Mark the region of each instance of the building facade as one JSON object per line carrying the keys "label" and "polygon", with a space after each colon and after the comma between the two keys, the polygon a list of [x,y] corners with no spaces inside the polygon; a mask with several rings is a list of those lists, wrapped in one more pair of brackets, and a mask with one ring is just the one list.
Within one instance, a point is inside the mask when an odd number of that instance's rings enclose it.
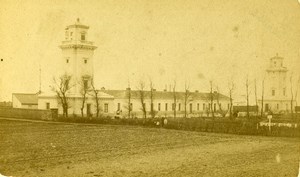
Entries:
{"label": "building facade", "polygon": [[[230,101],[228,97],[221,94],[215,92],[211,94],[207,93],[201,93],[197,91],[193,92],[189,91],[187,95],[186,92],[177,92],[173,93],[172,91],[158,91],[153,88],[152,95],[150,91],[131,90],[129,87],[125,90],[103,90],[101,91],[114,97],[113,106],[113,111],[118,114],[122,117],[143,117],[141,95],[143,95],[143,101],[146,112],[146,117],[151,117],[153,112],[155,116],[162,117],[174,117],[174,108],[176,111],[176,117],[183,117],[185,116],[189,118],[194,117],[205,117],[212,116],[213,111],[215,116],[222,116],[222,114],[228,115],[229,111]],[[211,106],[211,96],[212,94],[213,99],[213,103]],[[129,108],[131,112],[129,116]]]}
{"label": "building facade", "polygon": [[[288,71],[283,62],[284,58],[279,56],[277,55],[271,58],[270,57],[269,66],[266,70],[266,74],[264,84],[264,99],[259,99],[258,102],[261,110],[262,108],[264,112],[280,113],[289,112],[290,112],[292,108],[291,107],[291,97],[288,93],[289,88],[287,86],[288,79],[287,77],[287,73]],[[293,108],[295,105],[295,103],[293,103]],[[262,100],[263,102],[263,109],[262,106]]]}

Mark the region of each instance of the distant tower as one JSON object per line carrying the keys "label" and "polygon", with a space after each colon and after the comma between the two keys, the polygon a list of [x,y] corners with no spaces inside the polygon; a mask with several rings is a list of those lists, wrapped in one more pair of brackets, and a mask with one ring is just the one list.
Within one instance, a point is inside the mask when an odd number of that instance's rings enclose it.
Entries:
{"label": "distant tower", "polygon": [[77,83],[83,81],[84,86],[90,87],[93,76],[93,57],[94,51],[97,47],[92,44],[94,43],[88,40],[88,32],[89,26],[81,24],[79,18],[78,18],[75,24],[67,26],[65,29],[65,39],[59,47],[62,49],[63,61],[63,66],[66,73],[72,77],[70,84],[75,85],[70,92],[73,94],[79,94],[81,86]]}
{"label": "distant tower", "polygon": [[289,106],[288,105],[289,103],[287,93],[287,69],[283,64],[283,57],[279,57],[277,53],[276,56],[275,56],[270,59],[270,63],[268,69],[266,70],[265,87],[265,110],[266,112],[270,110],[273,112],[278,112],[284,110],[289,110]]}

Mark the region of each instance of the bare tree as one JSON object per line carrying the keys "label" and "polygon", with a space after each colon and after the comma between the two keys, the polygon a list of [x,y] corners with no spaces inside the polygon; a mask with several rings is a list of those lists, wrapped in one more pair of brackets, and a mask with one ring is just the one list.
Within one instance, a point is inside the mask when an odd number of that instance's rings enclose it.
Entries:
{"label": "bare tree", "polygon": [[264,84],[265,80],[263,77],[262,84],[262,93],[261,97],[262,95],[261,100],[261,119],[263,117],[264,107]]}
{"label": "bare tree", "polygon": [[173,91],[172,89],[173,93],[173,113],[175,119],[176,117],[176,110],[177,100],[176,85],[176,81],[174,78],[174,80]]}
{"label": "bare tree", "polygon": [[256,118],[258,115],[258,104],[257,91],[257,83],[255,78],[254,82],[255,86],[254,84],[255,94],[255,98],[256,112]]}
{"label": "bare tree", "polygon": [[251,118],[250,117],[249,112],[249,93],[250,95],[249,88],[249,81],[248,76],[247,74],[246,83],[245,81],[246,91],[246,95],[247,109],[247,119]]}
{"label": "bare tree", "polygon": [[235,85],[232,79],[228,85],[229,91],[230,104],[229,111],[230,120],[231,118],[232,120],[232,116],[233,114],[232,115],[233,101],[233,94],[235,87]]}
{"label": "bare tree", "polygon": [[291,112],[292,120],[294,118],[293,111],[293,105],[294,99],[293,84],[293,73],[291,73],[290,79],[290,83],[291,91],[290,89],[291,93],[291,98],[290,102],[291,108]]}
{"label": "bare tree", "polygon": [[184,101],[184,117],[187,118],[187,106],[190,100],[189,101],[191,94],[189,90],[189,84],[188,86],[186,82],[185,81],[185,86]]}
{"label": "bare tree", "polygon": [[69,104],[67,96],[67,92],[74,86],[70,85],[71,76],[66,74],[65,74],[61,76],[60,76],[58,80],[55,78],[53,78],[54,84],[55,85],[51,86],[51,90],[55,92],[59,100],[62,105],[63,111],[63,116],[66,118],[68,118],[68,112]]}
{"label": "bare tree", "polygon": [[214,109],[213,108],[214,100],[213,85],[213,81],[212,80],[208,81],[210,82],[210,107],[209,108],[211,112],[212,116],[213,119],[214,117]]}
{"label": "bare tree", "polygon": [[300,76],[298,76],[298,80],[296,85],[295,100],[296,108],[295,113],[296,111],[296,117],[298,117],[298,91],[300,83]]}
{"label": "bare tree", "polygon": [[126,105],[123,107],[127,110],[128,116],[126,117],[130,118],[133,116],[131,116],[132,108],[131,98],[132,96],[131,89],[129,79],[128,81],[128,86],[126,94],[127,101],[127,105]]}
{"label": "bare tree", "polygon": [[147,118],[146,105],[145,101],[146,97],[145,86],[145,82],[142,80],[140,80],[138,90],[140,101],[141,105],[141,109],[143,113],[143,117],[146,118]]}
{"label": "bare tree", "polygon": [[94,83],[92,79],[91,83],[91,87],[92,91],[93,95],[92,93],[93,99],[95,100],[96,106],[95,104],[96,110],[96,116],[98,119],[101,110],[100,103],[100,96],[99,98],[100,91],[96,89]]}
{"label": "bare tree", "polygon": [[220,95],[219,88],[217,85],[217,88],[216,99],[219,110],[218,112],[223,116],[221,117],[225,117],[228,112],[228,110],[223,110],[220,100]]}
{"label": "bare tree", "polygon": [[152,80],[150,78],[150,112],[151,118],[155,118],[157,112],[155,111],[154,106],[154,96],[155,98],[154,92],[155,92]]}
{"label": "bare tree", "polygon": [[[87,80],[84,78],[83,77],[79,83],[80,87],[81,87],[80,89],[80,93],[82,97],[82,102],[80,110],[81,110],[81,116],[84,117],[84,112],[85,104],[89,89]],[[87,116],[89,116],[88,114]]]}

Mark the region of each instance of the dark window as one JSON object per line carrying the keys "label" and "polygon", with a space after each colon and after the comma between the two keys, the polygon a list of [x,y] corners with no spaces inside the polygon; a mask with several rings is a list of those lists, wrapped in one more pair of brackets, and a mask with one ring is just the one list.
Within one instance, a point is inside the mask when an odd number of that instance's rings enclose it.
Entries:
{"label": "dark window", "polygon": [[172,103],[172,109],[174,112],[175,107],[175,103]]}
{"label": "dark window", "polygon": [[121,108],[121,103],[118,103],[118,110],[122,109]]}
{"label": "dark window", "polygon": [[268,112],[269,110],[269,104],[265,104],[265,112]]}
{"label": "dark window", "polygon": [[133,109],[133,103],[130,103],[130,111],[134,110]]}
{"label": "dark window", "polygon": [[205,103],[203,103],[203,110],[207,109],[206,108]]}
{"label": "dark window", "polygon": [[85,40],[85,34],[81,34],[81,40]]}
{"label": "dark window", "polygon": [[105,103],[104,106],[104,112],[107,113],[108,113],[108,103]]}
{"label": "dark window", "polygon": [[285,97],[286,93],[286,88],[283,88],[283,94]]}
{"label": "dark window", "polygon": [[46,109],[50,109],[50,103],[46,103]]}
{"label": "dark window", "polygon": [[168,103],[165,103],[165,111],[168,111]]}
{"label": "dark window", "polygon": [[181,111],[181,103],[179,103],[178,106],[178,111]]}
{"label": "dark window", "polygon": [[272,96],[275,96],[275,90],[272,90]]}
{"label": "dark window", "polygon": [[158,111],[162,110],[161,109],[161,103],[158,103]]}
{"label": "dark window", "polygon": [[87,63],[87,59],[84,59],[84,63],[86,64]]}
{"label": "dark window", "polygon": [[69,59],[66,59],[66,63],[69,63]]}
{"label": "dark window", "polygon": [[214,103],[214,111],[216,111],[216,103]]}
{"label": "dark window", "polygon": [[192,110],[193,106],[192,108],[192,103],[190,103],[190,113],[192,113],[193,109]]}
{"label": "dark window", "polygon": [[197,103],[197,108],[198,112],[200,108],[200,104],[198,103]]}

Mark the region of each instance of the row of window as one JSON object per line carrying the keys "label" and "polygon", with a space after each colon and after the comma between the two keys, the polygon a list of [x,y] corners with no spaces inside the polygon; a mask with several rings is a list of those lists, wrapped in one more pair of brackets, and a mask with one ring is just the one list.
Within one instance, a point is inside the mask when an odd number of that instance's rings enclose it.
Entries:
{"label": "row of window", "polygon": [[[108,103],[104,103],[104,111],[103,109],[104,113],[108,113],[109,104]],[[87,108],[86,106],[87,110],[88,115],[91,111],[90,108],[91,108],[91,104],[87,104]],[[46,104],[46,109],[50,109],[50,104],[48,101]]]}
{"label": "row of window", "polygon": [[[286,88],[283,88],[283,96],[287,95],[286,94]],[[275,96],[275,89],[272,89],[272,96]]]}
{"label": "row of window", "polygon": [[[88,59],[87,58],[83,58],[83,63],[86,64],[87,64]],[[70,61],[68,57],[66,60],[66,63],[69,63]]]}
{"label": "row of window", "polygon": [[[86,35],[83,31],[80,36],[80,39],[84,41],[86,39]],[[69,35],[68,31],[66,31],[65,38],[67,41],[69,39]],[[70,40],[74,39],[72,38],[73,34],[73,33],[74,32],[70,32]]]}
{"label": "row of window", "polygon": [[[176,104],[176,106],[173,102],[171,105],[172,106],[171,109],[173,111],[175,110],[175,106],[179,112],[180,111],[182,110],[181,103]],[[212,108],[211,109],[211,105],[210,103],[206,105],[207,104],[203,103],[202,108],[202,110],[211,110]],[[160,103],[158,103],[157,106],[157,111],[163,111],[162,108],[162,104]],[[188,106],[190,107],[188,108],[191,113],[193,110],[193,105],[191,102]],[[163,107],[165,108],[164,111],[168,111],[169,106],[168,103],[163,104],[166,105]],[[215,103],[213,105],[213,109],[215,112],[217,109],[217,104]],[[197,103],[197,111],[200,111],[200,103]],[[121,103],[118,103],[117,109],[120,110],[121,110]],[[154,104],[150,104],[151,108],[155,109]],[[130,109],[131,110],[133,110],[133,105],[131,102]],[[144,103],[144,106],[147,111],[146,103]],[[230,105],[230,104],[228,104],[227,107],[228,110]],[[222,107],[221,103],[220,106],[221,107]]]}
{"label": "row of window", "polygon": [[[271,105],[267,103],[266,103],[264,107],[265,108],[265,112],[269,112],[267,111],[271,110]],[[281,105],[277,103],[276,106],[276,110],[278,110],[283,109],[279,106]],[[290,106],[289,108],[289,104],[284,105],[286,106],[286,110],[289,110]],[[274,106],[275,108],[275,105]]]}

